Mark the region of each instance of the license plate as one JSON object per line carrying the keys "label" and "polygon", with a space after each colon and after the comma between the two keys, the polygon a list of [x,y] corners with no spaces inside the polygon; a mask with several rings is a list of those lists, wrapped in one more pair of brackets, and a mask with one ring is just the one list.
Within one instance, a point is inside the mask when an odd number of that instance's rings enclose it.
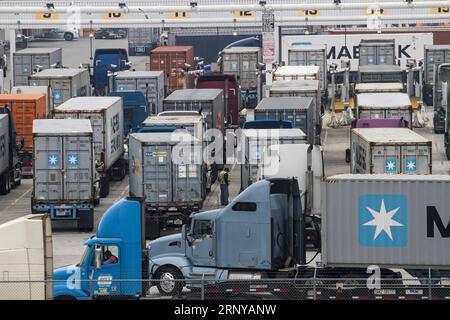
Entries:
{"label": "license plate", "polygon": [[177,210],[177,208],[175,207],[170,207],[169,209],[168,207],[168,211],[176,212]]}
{"label": "license plate", "polygon": [[67,212],[62,210],[59,210],[55,212],[55,215],[58,216],[67,216]]}
{"label": "license plate", "polygon": [[423,290],[419,289],[407,289],[406,292],[407,295],[423,295]]}
{"label": "license plate", "polygon": [[374,294],[379,295],[394,295],[396,294],[396,290],[391,290],[384,289],[380,290],[374,290]]}
{"label": "license plate", "polygon": [[177,225],[182,225],[183,224],[182,220],[178,219],[174,221],[174,224]]}

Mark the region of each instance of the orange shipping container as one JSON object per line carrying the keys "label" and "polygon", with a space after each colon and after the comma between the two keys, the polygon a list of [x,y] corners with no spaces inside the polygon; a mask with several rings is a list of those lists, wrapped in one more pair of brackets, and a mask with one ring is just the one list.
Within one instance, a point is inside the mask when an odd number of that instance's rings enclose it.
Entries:
{"label": "orange shipping container", "polygon": [[24,141],[24,148],[20,151],[32,153],[33,137],[32,132],[33,124],[33,120],[38,119],[43,119],[47,118],[46,97],[44,94],[0,94],[0,108],[5,106],[11,111],[16,129],[16,142],[18,143],[23,137]]}

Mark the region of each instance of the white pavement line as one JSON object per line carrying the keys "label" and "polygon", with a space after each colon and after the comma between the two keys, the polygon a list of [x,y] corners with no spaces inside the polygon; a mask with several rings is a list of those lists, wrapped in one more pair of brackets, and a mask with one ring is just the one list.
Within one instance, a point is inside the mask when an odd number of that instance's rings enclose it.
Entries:
{"label": "white pavement line", "polygon": [[6,211],[12,207],[12,206],[16,205],[18,201],[22,199],[25,195],[31,191],[32,191],[33,186],[32,188],[32,185],[30,188],[26,190],[23,194],[10,204],[9,206],[2,210],[2,211]]}
{"label": "white pavement line", "polygon": [[118,198],[115,199],[115,202],[125,197],[125,195],[129,190],[129,185],[127,185],[123,191],[121,193]]}

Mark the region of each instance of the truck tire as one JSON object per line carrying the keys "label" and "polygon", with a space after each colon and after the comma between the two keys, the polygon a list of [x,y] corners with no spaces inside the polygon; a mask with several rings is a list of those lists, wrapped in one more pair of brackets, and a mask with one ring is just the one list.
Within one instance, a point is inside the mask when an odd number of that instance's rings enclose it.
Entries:
{"label": "truck tire", "polygon": [[8,186],[9,184],[8,179],[9,175],[6,173],[7,174],[2,174],[0,177],[0,195],[6,195],[8,192]]}
{"label": "truck tire", "polygon": [[163,296],[176,296],[180,294],[184,286],[184,278],[180,271],[174,267],[167,266],[163,266],[157,270],[155,277],[156,283],[159,293]]}
{"label": "truck tire", "polygon": [[64,39],[67,41],[72,41],[74,39],[74,35],[72,33],[68,32],[67,31],[64,35]]}
{"label": "truck tire", "polygon": [[106,175],[100,178],[100,197],[102,198],[106,198],[109,194],[110,188],[109,177],[110,176]]}
{"label": "truck tire", "polygon": [[92,232],[92,231],[94,227],[94,211],[93,209],[85,212],[81,212],[78,222],[78,230],[81,231],[88,232]]}

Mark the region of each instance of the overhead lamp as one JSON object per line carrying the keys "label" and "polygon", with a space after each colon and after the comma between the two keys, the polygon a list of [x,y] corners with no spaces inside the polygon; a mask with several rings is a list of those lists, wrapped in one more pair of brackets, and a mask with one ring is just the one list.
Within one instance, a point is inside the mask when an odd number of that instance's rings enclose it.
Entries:
{"label": "overhead lamp", "polygon": [[341,4],[341,0],[333,0],[334,4],[336,5],[340,5]]}
{"label": "overhead lamp", "polygon": [[127,7],[126,3],[123,2],[118,4],[119,8],[121,8],[122,9]]}
{"label": "overhead lamp", "polygon": [[412,4],[413,0],[406,0],[404,1],[410,5]]}
{"label": "overhead lamp", "polygon": [[265,6],[267,3],[267,1],[265,0],[260,0],[259,3],[260,6]]}
{"label": "overhead lamp", "polygon": [[46,3],[46,6],[48,10],[54,9],[53,10],[55,9],[54,3]]}
{"label": "overhead lamp", "polygon": [[191,1],[190,4],[191,7],[194,8],[198,5],[198,3],[194,1]]}

